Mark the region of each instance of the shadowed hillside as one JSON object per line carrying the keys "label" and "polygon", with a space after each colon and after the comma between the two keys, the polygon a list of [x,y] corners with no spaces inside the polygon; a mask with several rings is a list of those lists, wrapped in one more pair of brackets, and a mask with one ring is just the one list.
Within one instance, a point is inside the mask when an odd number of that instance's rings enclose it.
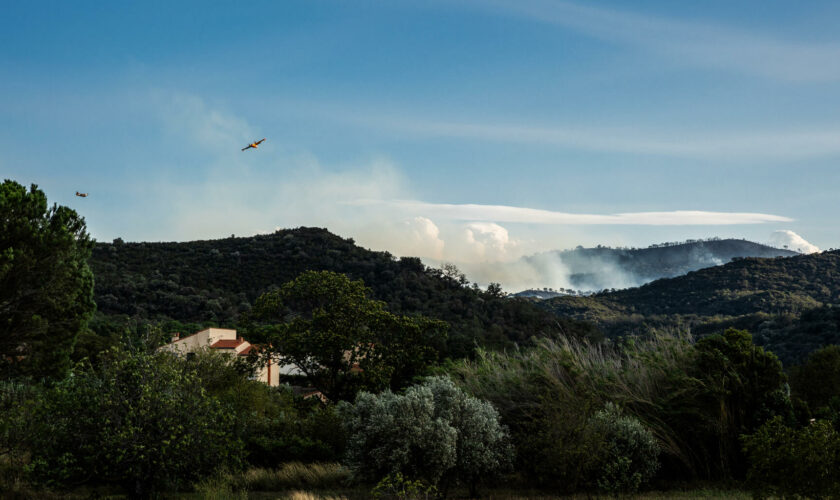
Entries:
{"label": "shadowed hillside", "polygon": [[609,336],[644,333],[651,328],[675,327],[688,328],[699,335],[719,331],[727,326],[747,328],[756,335],[756,341],[762,343],[788,361],[798,360],[806,353],[825,344],[840,342],[838,331],[838,316],[833,306],[840,303],[840,250],[785,258],[751,258],[737,259],[729,264],[704,269],[676,278],[658,280],[641,287],[583,297],[563,297],[546,300],[540,304],[556,314],[594,322]]}
{"label": "shadowed hillside", "polygon": [[248,310],[259,295],[292,279],[305,270],[329,270],[344,273],[354,279],[362,279],[373,291],[374,297],[387,303],[391,313],[419,314],[444,320],[450,324],[449,355],[460,356],[470,353],[476,343],[499,347],[526,340],[535,335],[563,330],[574,334],[579,326],[558,320],[551,314],[524,300],[510,300],[497,293],[488,293],[471,286],[460,273],[425,267],[418,258],[396,258],[386,252],[374,252],[355,245],[352,239],[344,239],[320,228],[299,228],[250,237],[176,243],[125,243],[120,240],[96,245],[90,263],[96,277],[95,298],[98,308],[98,325],[128,318],[143,321],[170,321],[195,324],[235,325],[240,315]]}

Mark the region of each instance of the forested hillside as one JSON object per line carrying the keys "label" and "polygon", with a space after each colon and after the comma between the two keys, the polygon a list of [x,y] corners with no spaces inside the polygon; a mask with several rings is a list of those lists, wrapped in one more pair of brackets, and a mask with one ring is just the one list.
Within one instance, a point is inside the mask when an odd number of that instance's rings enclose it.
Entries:
{"label": "forested hillside", "polygon": [[125,243],[119,240],[96,244],[90,263],[95,276],[95,298],[98,310],[93,326],[102,330],[127,318],[144,321],[164,322],[170,320],[197,325],[212,324],[234,326],[242,313],[246,312],[261,294],[291,280],[305,270],[329,270],[347,274],[351,279],[362,279],[373,291],[374,298],[385,301],[391,313],[418,314],[444,320],[450,324],[448,355],[459,356],[469,353],[476,344],[499,347],[526,340],[535,335],[563,330],[570,333],[584,332],[585,328],[573,322],[557,320],[553,315],[524,300],[508,300],[496,289],[488,293],[471,287],[464,276],[451,269],[447,272],[425,267],[418,258],[397,258],[385,252],[374,252],[355,245],[352,239],[344,239],[320,228],[300,228],[279,231],[269,235],[176,243]]}
{"label": "forested hillside", "polygon": [[[572,290],[592,291],[639,286],[657,279],[680,276],[692,271],[728,263],[734,258],[747,257],[788,257],[800,254],[790,250],[777,248],[740,239],[713,239],[656,244],[646,248],[614,248],[603,246],[592,248],[579,247],[571,250],[549,252],[523,258],[522,261],[538,270],[543,269],[548,276],[548,267],[557,263],[568,271],[568,285]],[[556,286],[549,282],[545,286]]]}
{"label": "forested hillside", "polygon": [[756,335],[756,340],[778,354],[787,362],[797,361],[810,351],[823,345],[840,342],[838,314],[834,306],[840,304],[840,250],[785,258],[752,258],[738,259],[726,265],[702,269],[677,278],[657,280],[641,287],[583,297],[562,297],[544,301],[541,305],[559,315],[593,321],[609,336],[647,332],[651,328],[686,328],[699,335],[719,331],[728,326],[747,328]]}

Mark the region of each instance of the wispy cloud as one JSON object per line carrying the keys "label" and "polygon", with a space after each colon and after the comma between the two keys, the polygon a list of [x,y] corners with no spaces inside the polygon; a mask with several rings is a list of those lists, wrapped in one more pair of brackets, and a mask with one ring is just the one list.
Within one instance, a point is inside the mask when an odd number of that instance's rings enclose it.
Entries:
{"label": "wispy cloud", "polygon": [[365,118],[347,118],[365,125],[418,136],[453,138],[522,144],[536,144],[577,150],[702,158],[718,158],[758,160],[790,160],[840,155],[840,127],[826,127],[813,129],[736,131],[713,134],[688,130],[666,132],[621,126],[609,127],[559,126],[540,127],[501,123],[429,120],[417,118],[369,116]]}
{"label": "wispy cloud", "polygon": [[465,114],[455,114],[450,111],[431,112],[427,109],[419,110],[409,105],[384,113],[385,105],[354,106],[333,101],[291,101],[279,98],[273,104],[301,117],[331,122],[357,130],[363,127],[391,137],[408,140],[464,140],[500,144],[520,144],[568,150],[660,156],[678,158],[768,162],[791,161],[840,156],[840,123],[823,120],[807,125],[767,125],[737,126],[724,122],[698,124],[690,119],[681,120],[680,124],[647,122],[642,117],[630,122],[616,120],[613,124],[593,125],[559,119],[536,123],[485,115],[479,118]]}
{"label": "wispy cloud", "polygon": [[786,40],[727,27],[637,14],[625,11],[594,7],[571,2],[543,0],[491,0],[471,1],[467,4],[573,30],[600,39],[636,47],[671,58],[679,63],[730,70],[785,81],[840,81],[840,43],[817,43]]}
{"label": "wispy cloud", "polygon": [[362,199],[351,202],[355,205],[381,205],[431,218],[455,220],[567,225],[722,225],[755,224],[778,222],[792,222],[791,218],[776,215],[759,213],[699,211],[684,210],[655,212],[644,212],[609,214],[577,214],[514,206],[469,204],[446,204],[407,200],[381,200]]}

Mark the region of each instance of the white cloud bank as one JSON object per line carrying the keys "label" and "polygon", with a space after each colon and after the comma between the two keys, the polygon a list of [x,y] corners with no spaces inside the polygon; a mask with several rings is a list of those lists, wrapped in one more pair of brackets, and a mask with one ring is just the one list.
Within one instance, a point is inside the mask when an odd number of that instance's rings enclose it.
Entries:
{"label": "white cloud bank", "polygon": [[815,253],[820,251],[820,248],[812,244],[796,233],[790,230],[777,230],[772,233],[769,243],[772,246],[779,248],[785,248],[807,254]]}
{"label": "white cloud bank", "polygon": [[772,214],[737,212],[691,211],[686,210],[605,214],[577,214],[522,207],[499,205],[461,204],[446,204],[407,200],[396,200],[390,201],[366,199],[359,199],[352,203],[358,205],[380,206],[404,211],[422,213],[427,216],[455,220],[488,221],[537,224],[582,225],[718,225],[755,224],[774,222],[791,222],[791,218]]}

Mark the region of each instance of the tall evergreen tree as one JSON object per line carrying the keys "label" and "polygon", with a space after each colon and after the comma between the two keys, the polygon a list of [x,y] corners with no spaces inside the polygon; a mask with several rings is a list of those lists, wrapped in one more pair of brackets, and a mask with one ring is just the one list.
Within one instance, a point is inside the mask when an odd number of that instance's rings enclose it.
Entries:
{"label": "tall evergreen tree", "polygon": [[93,297],[93,276],[87,263],[93,244],[87,233],[84,219],[68,207],[55,205],[48,207],[46,195],[33,184],[28,191],[22,184],[6,179],[0,187],[0,365],[7,374],[23,374],[52,377],[62,375],[69,366],[69,357],[78,334],[84,329],[95,308]]}

